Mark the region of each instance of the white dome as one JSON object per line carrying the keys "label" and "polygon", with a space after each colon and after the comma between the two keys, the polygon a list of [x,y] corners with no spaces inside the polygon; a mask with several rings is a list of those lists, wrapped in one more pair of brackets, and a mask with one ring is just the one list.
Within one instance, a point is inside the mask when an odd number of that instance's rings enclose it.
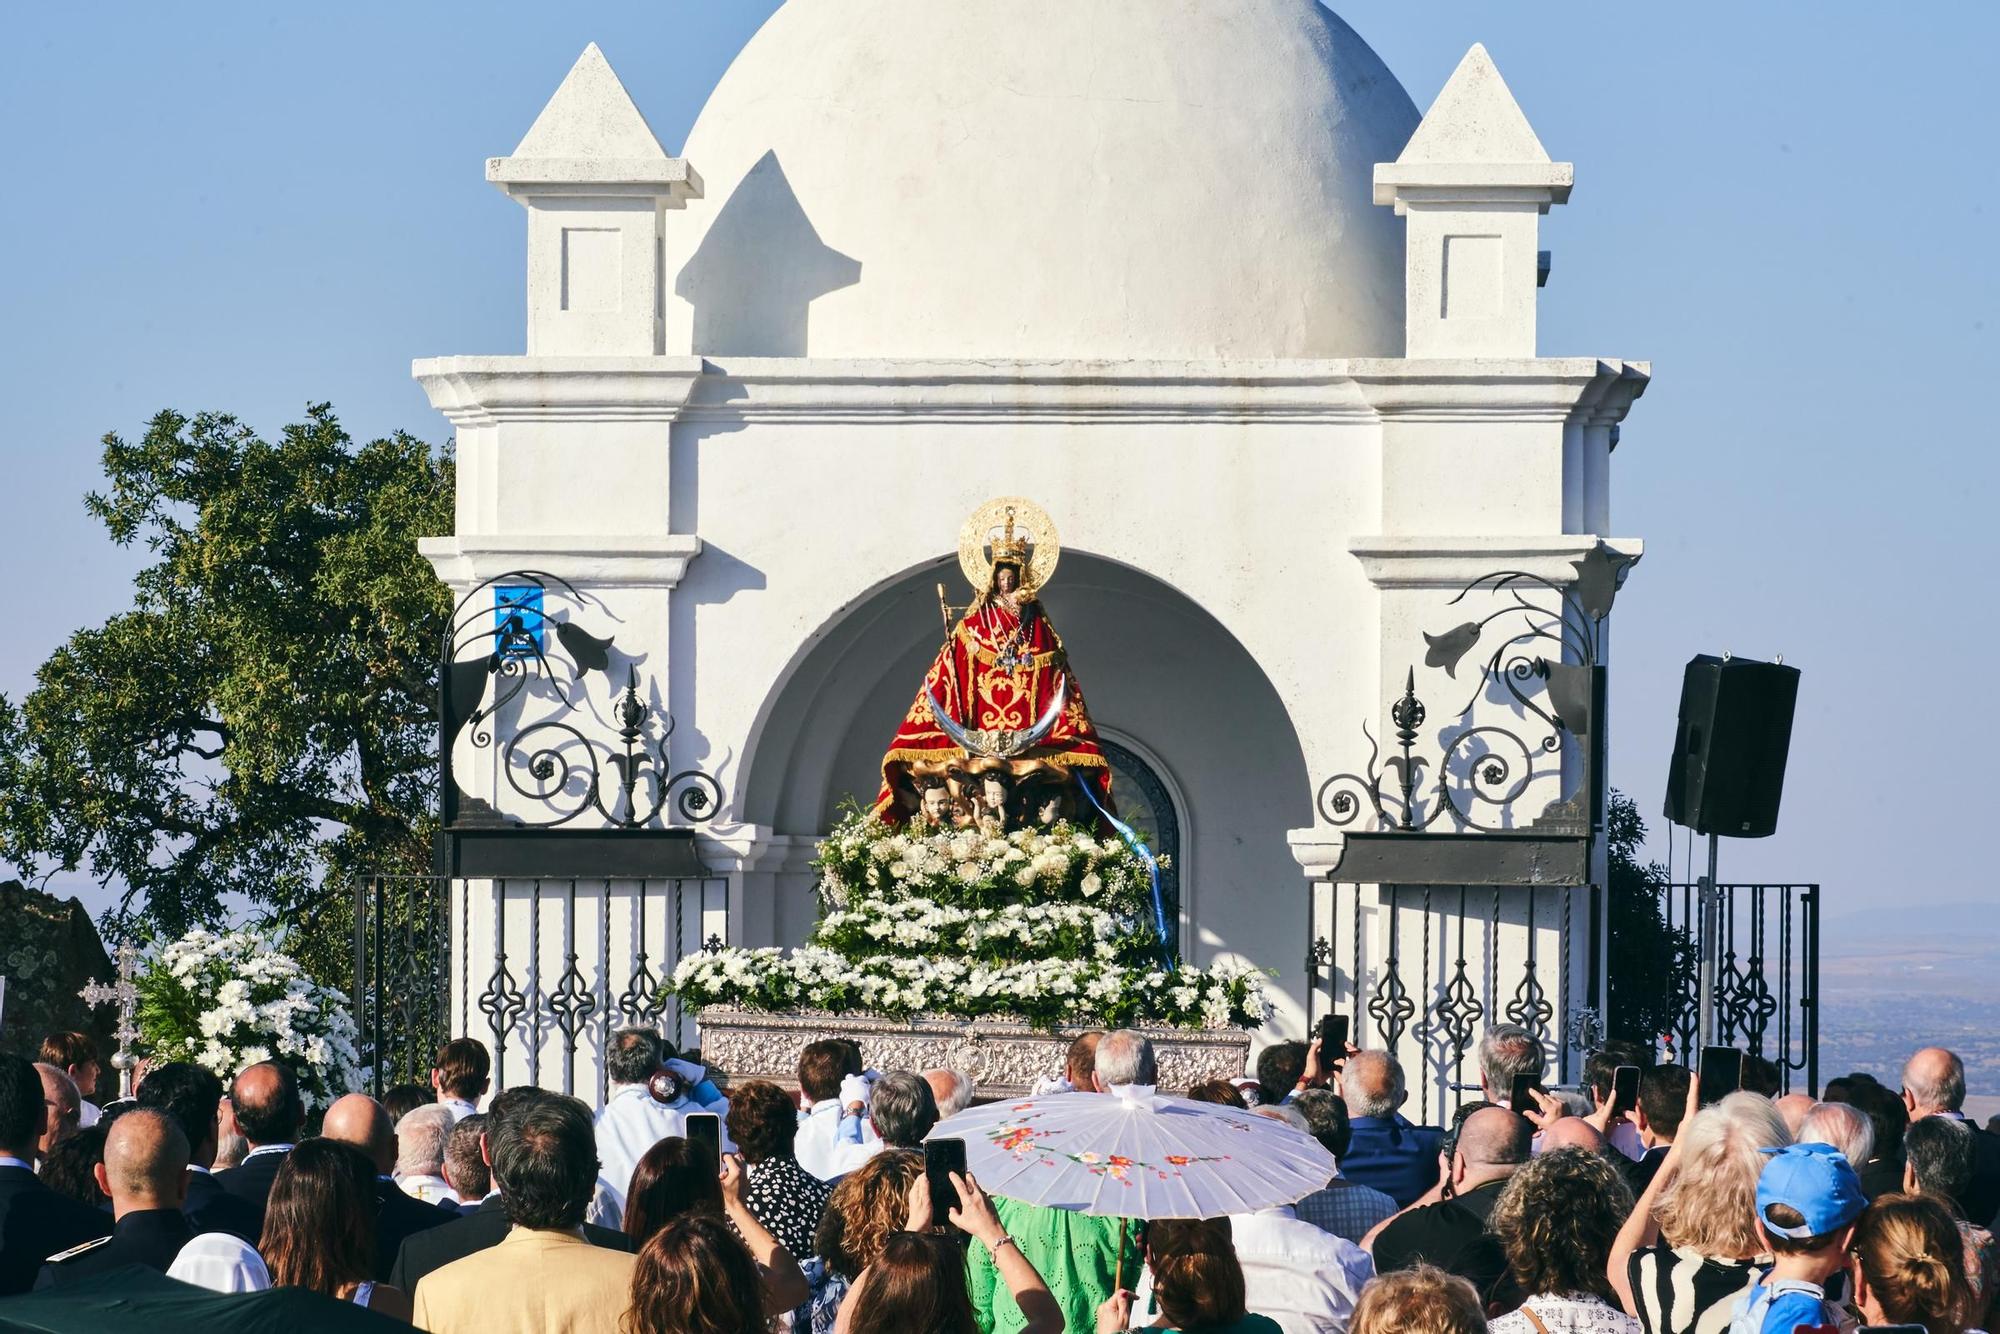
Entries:
{"label": "white dome", "polygon": [[1396,158],[1420,119],[1409,97],[1365,41],[1314,0],[788,0],[727,70],[690,133],[684,154],[704,179],[707,197],[668,215],[663,270],[671,291],[692,307],[693,353],[833,357],[1175,358],[1399,356],[1403,348],[1403,221],[1370,201],[1373,165]]}

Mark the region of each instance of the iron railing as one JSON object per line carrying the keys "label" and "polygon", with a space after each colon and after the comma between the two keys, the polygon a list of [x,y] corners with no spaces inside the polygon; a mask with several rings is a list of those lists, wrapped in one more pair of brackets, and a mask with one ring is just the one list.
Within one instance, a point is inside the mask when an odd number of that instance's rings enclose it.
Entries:
{"label": "iron railing", "polygon": [[[1776,1064],[1783,1091],[1792,1091],[1795,1076],[1803,1077],[1805,1093],[1818,1094],[1820,886],[1814,884],[1718,884],[1719,909],[1715,958],[1715,1043],[1739,1048]],[[1661,1034],[1663,1057],[1693,1061],[1702,1037],[1698,979],[1692,967],[1676,991],[1677,1006],[1669,1033]],[[1698,884],[1673,884],[1667,887],[1663,905],[1669,927],[1685,932],[1694,943],[1693,959],[1708,955]]]}

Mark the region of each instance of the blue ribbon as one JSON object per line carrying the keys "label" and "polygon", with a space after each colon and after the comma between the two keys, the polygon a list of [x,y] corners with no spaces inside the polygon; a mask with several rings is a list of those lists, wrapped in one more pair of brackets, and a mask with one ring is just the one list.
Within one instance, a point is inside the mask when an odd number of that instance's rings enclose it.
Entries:
{"label": "blue ribbon", "polygon": [[1109,812],[1099,800],[1081,771],[1074,771],[1073,777],[1098,815],[1112,826],[1148,868],[1151,885],[1150,896],[1164,970],[1170,973],[1177,971],[1177,962],[1167,945],[1169,937],[1158,862],[1136,831]]}

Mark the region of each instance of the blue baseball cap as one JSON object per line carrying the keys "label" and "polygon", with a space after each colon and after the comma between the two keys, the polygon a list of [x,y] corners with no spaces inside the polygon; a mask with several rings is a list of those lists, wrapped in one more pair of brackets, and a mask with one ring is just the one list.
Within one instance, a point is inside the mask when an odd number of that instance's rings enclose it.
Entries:
{"label": "blue baseball cap", "polygon": [[[1852,1222],[1867,1207],[1867,1199],[1854,1168],[1837,1149],[1822,1143],[1801,1143],[1761,1150],[1768,1158],[1759,1177],[1755,1204],[1761,1221],[1768,1234],[1798,1240],[1834,1232]],[[1785,1204],[1803,1216],[1803,1224],[1782,1227],[1770,1219],[1768,1210],[1775,1204]]]}

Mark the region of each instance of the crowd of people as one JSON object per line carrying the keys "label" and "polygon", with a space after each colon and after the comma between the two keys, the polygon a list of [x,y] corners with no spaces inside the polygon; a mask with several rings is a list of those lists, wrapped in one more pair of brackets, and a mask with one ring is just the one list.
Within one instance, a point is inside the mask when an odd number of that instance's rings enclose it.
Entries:
{"label": "crowd of people", "polygon": [[[440,1334],[573,1331],[577,1334],[1047,1334],[1153,1328],[1194,1333],[1792,1334],[1795,1329],[1903,1325],[1943,1334],[1991,1328],[2000,1311],[2000,1137],[1964,1117],[1964,1065],[1939,1047],[1912,1055],[1895,1089],[1860,1073],[1829,1082],[1822,1096],[1780,1095],[1777,1071],[1746,1059],[1742,1088],[1704,1105],[1691,1072],[1617,1041],[1588,1057],[1576,1090],[1540,1089],[1549,1056],[1533,1032],[1502,1024],[1478,1044],[1479,1092],[1442,1128],[1409,1121],[1404,1072],[1387,1052],[1277,1042],[1260,1053],[1254,1076],[1219,1075],[1176,1093],[1269,1116],[1318,1141],[1335,1165],[1324,1185],[1285,1207],[1140,1225],[988,1195],[974,1175],[951,1175],[957,1201],[934,1201],[922,1146],[934,1127],[979,1096],[964,1071],[868,1071],[857,1044],[831,1036],[804,1047],[794,1093],[764,1080],[728,1084],[645,1028],[618,1031],[607,1046],[604,1108],[529,1085],[494,1090],[484,1045],[461,1037],[437,1051],[429,1083],[343,1096],[312,1118],[281,1061],[251,1064],[229,1081],[179,1061],[143,1070],[132,1098],[92,1103],[103,1069],[87,1036],[54,1034],[35,1060],[0,1054],[0,1298],[102,1278],[135,1265],[223,1293],[298,1286]],[[1121,1030],[1081,1035],[1040,1091],[1098,1092],[1158,1084],[1155,1054],[1143,1034]],[[1633,1104],[1614,1096],[1615,1071],[1641,1067]],[[1522,1076],[1535,1085],[1532,1109],[1511,1106]]]}

